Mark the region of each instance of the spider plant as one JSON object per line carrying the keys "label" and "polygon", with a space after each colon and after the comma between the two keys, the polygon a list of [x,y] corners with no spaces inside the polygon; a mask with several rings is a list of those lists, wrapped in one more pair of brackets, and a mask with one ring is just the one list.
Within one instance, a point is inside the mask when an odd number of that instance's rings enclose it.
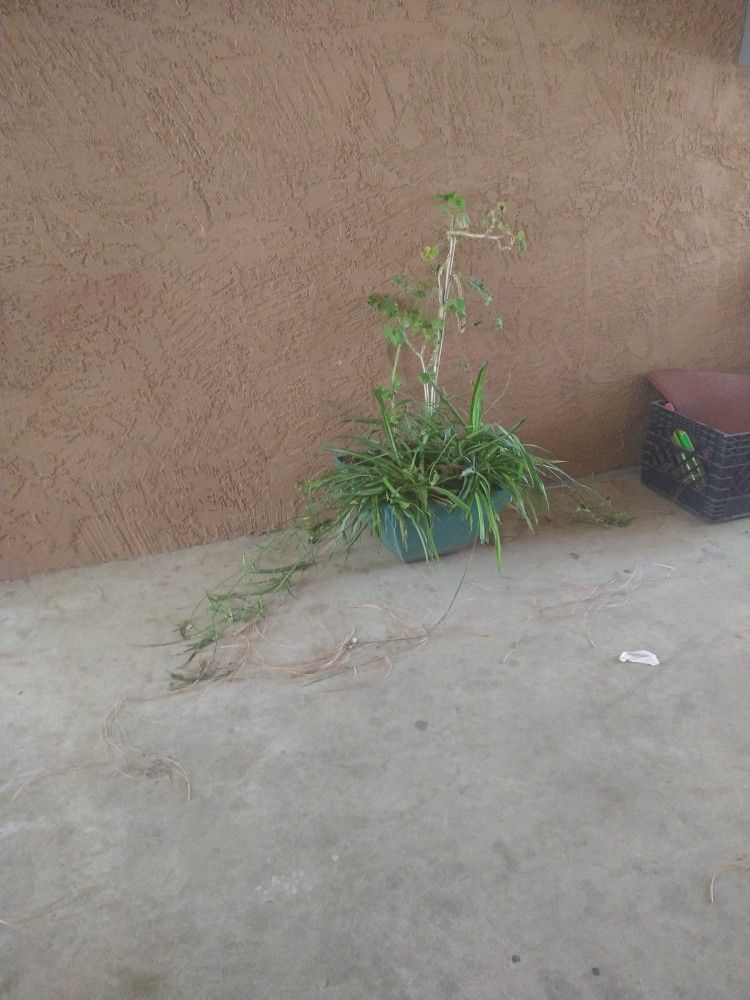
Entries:
{"label": "spider plant", "polygon": [[[338,552],[347,552],[365,532],[381,537],[386,509],[391,511],[402,536],[415,531],[428,561],[439,557],[433,532],[434,519],[440,509],[461,511],[470,525],[476,526],[478,541],[493,543],[498,566],[501,559],[501,533],[492,498],[502,489],[531,529],[536,523],[538,506],[547,502],[544,476],[557,471],[555,465],[522,443],[516,433],[518,425],[507,429],[485,417],[486,364],[480,368],[467,406],[438,390],[433,405],[404,396],[394,401],[383,387],[375,390],[377,416],[353,422],[357,431],[325,447],[334,460],[326,470],[301,485],[304,509],[295,521],[244,561],[237,572],[206,594],[201,616],[197,609],[177,630],[191,660],[200,653],[211,653],[226,634],[263,620],[268,600],[291,589],[303,572]],[[173,681],[180,685],[201,679],[201,674],[182,670],[172,672]]]}
{"label": "spider plant", "polygon": [[537,504],[547,501],[543,475],[554,466],[522,443],[516,433],[518,425],[508,429],[485,418],[485,387],[488,365],[483,365],[477,375],[467,409],[438,389],[430,406],[410,398],[391,400],[383,388],[375,390],[379,414],[374,419],[358,421],[362,430],[326,447],[335,460],[333,466],[305,484],[311,531],[341,539],[348,547],[368,530],[381,537],[384,511],[389,508],[404,539],[410,530],[416,531],[427,560],[438,558],[433,531],[433,519],[441,508],[461,511],[482,542],[493,542],[498,566],[501,558],[501,537],[493,500],[500,490],[508,494],[511,504],[532,528],[536,522]]}

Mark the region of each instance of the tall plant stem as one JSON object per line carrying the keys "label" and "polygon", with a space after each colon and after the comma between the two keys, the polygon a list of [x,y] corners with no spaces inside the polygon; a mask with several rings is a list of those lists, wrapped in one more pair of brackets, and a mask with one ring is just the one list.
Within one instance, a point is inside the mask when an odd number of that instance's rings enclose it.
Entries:
{"label": "tall plant stem", "polygon": [[437,382],[447,319],[447,303],[449,299],[450,286],[454,278],[453,272],[457,242],[457,234],[448,233],[448,249],[444,263],[441,268],[438,276],[439,308],[439,316],[441,325],[430,363],[430,370],[433,375],[433,381],[425,386],[425,401],[429,409],[434,409],[437,398]]}
{"label": "tall plant stem", "polygon": [[[401,344],[399,343],[395,349],[394,359],[391,374],[391,387],[394,387],[397,375],[398,364],[399,362],[401,350]],[[395,405],[395,391],[391,397],[391,403],[392,409]]]}

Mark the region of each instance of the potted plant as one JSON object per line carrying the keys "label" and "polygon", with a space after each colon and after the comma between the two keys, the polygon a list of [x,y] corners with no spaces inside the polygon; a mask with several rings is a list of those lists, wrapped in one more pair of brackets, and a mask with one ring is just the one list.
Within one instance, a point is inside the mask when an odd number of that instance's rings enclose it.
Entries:
{"label": "potted plant", "polygon": [[[207,593],[202,622],[193,616],[177,628],[187,646],[188,660],[216,645],[232,628],[253,625],[265,615],[268,597],[289,590],[299,574],[343,547],[346,551],[367,531],[388,544],[402,560],[433,559],[477,542],[493,542],[498,566],[501,558],[501,536],[497,515],[505,504],[513,506],[533,529],[538,503],[546,501],[544,474],[572,483],[556,466],[522,443],[516,433],[518,424],[508,429],[487,419],[485,403],[487,364],[480,366],[466,405],[446,393],[439,376],[449,342],[469,329],[470,300],[486,308],[492,304],[492,293],[479,277],[464,277],[457,267],[460,249],[468,241],[478,241],[500,253],[525,251],[527,235],[505,223],[505,205],[500,202],[485,214],[481,224],[472,223],[461,195],[450,192],[436,196],[446,222],[444,237],[420,251],[426,280],[395,276],[393,294],[371,293],[367,302],[379,314],[391,356],[388,382],[374,389],[376,416],[355,421],[357,432],[326,446],[334,460],[326,470],[302,485],[305,512],[269,543],[244,557],[242,567],[218,589]],[[193,683],[215,668],[202,666],[172,673],[175,684]],[[502,332],[502,318],[493,316],[493,329]],[[406,390],[410,382],[422,390],[411,394]]]}
{"label": "potted plant", "polygon": [[[536,504],[547,499],[542,474],[552,466],[518,439],[516,426],[509,429],[488,420],[485,413],[486,364],[479,369],[467,408],[445,393],[440,380],[441,365],[451,338],[463,336],[469,324],[470,295],[481,306],[490,307],[493,295],[480,277],[464,277],[458,269],[459,250],[466,241],[480,241],[499,252],[524,252],[526,233],[505,223],[505,206],[501,201],[486,213],[480,226],[472,225],[464,199],[454,191],[436,196],[447,222],[444,239],[421,250],[422,265],[428,269],[429,280],[414,280],[402,274],[394,277],[394,294],[371,293],[367,301],[383,320],[383,333],[392,353],[389,383],[374,390],[378,416],[360,422],[359,432],[326,447],[334,458],[334,466],[304,485],[312,534],[343,538],[349,545],[369,529],[404,561],[435,558],[478,542],[493,542],[499,565],[501,553],[501,538],[497,515],[507,502],[515,508],[531,528],[536,521]],[[406,358],[411,360],[423,398],[405,394],[402,368]],[[492,327],[501,332],[503,320],[495,315]]]}

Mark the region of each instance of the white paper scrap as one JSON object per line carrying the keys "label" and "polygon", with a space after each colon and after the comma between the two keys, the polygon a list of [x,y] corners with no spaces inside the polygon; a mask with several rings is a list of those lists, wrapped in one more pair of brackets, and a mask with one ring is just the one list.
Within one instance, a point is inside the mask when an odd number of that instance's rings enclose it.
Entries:
{"label": "white paper scrap", "polygon": [[622,662],[627,662],[638,663],[653,666],[658,666],[660,662],[658,658],[654,653],[647,650],[637,650],[632,652],[624,651],[620,654],[619,659]]}

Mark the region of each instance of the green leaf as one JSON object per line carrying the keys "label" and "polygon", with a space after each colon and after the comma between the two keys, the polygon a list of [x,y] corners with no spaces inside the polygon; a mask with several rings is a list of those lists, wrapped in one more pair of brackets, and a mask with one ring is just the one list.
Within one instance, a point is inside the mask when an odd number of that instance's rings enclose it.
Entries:
{"label": "green leaf", "polygon": [[519,251],[524,252],[527,248],[527,239],[526,234],[524,230],[519,230],[515,235],[515,243]]}
{"label": "green leaf", "polygon": [[398,275],[393,278],[393,282],[402,290],[406,290],[409,284],[407,278],[403,275]]}
{"label": "green leaf", "polygon": [[434,245],[425,246],[422,250],[420,255],[423,261],[429,262],[435,259],[439,250],[439,244],[432,244]]}
{"label": "green leaf", "polygon": [[494,329],[501,332],[504,328],[502,317],[497,314],[494,319]]}
{"label": "green leaf", "polygon": [[468,280],[468,285],[476,291],[484,301],[485,305],[489,305],[492,301],[492,296],[488,288],[482,280],[471,276]]}
{"label": "green leaf", "polygon": [[469,410],[469,426],[474,431],[478,431],[482,424],[484,405],[484,389],[487,373],[487,363],[485,362],[480,369],[474,384]]}
{"label": "green leaf", "polygon": [[419,327],[421,333],[428,342],[433,343],[436,339],[442,329],[443,324],[439,317],[424,317]]}
{"label": "green leaf", "polygon": [[394,433],[393,422],[393,418],[386,408],[385,401],[389,391],[384,387],[377,387],[374,391],[374,395],[376,399],[380,413],[381,423],[385,437],[391,451],[394,455],[398,455],[398,448]]}
{"label": "green leaf", "polygon": [[418,376],[420,383],[424,385],[431,384],[435,382],[435,371],[427,371],[425,372],[420,372]]}
{"label": "green leaf", "polygon": [[434,199],[448,209],[453,209],[459,212],[465,211],[466,205],[465,199],[453,191],[435,195]]}
{"label": "green leaf", "polygon": [[395,346],[401,346],[405,341],[405,336],[402,330],[398,327],[386,326],[383,330],[384,335],[389,342]]}
{"label": "green leaf", "polygon": [[367,304],[382,314],[392,318],[398,315],[400,311],[399,303],[394,297],[371,292],[367,299]]}
{"label": "green leaf", "polygon": [[466,304],[464,299],[460,297],[457,297],[450,300],[446,303],[446,309],[462,320],[466,320]]}

